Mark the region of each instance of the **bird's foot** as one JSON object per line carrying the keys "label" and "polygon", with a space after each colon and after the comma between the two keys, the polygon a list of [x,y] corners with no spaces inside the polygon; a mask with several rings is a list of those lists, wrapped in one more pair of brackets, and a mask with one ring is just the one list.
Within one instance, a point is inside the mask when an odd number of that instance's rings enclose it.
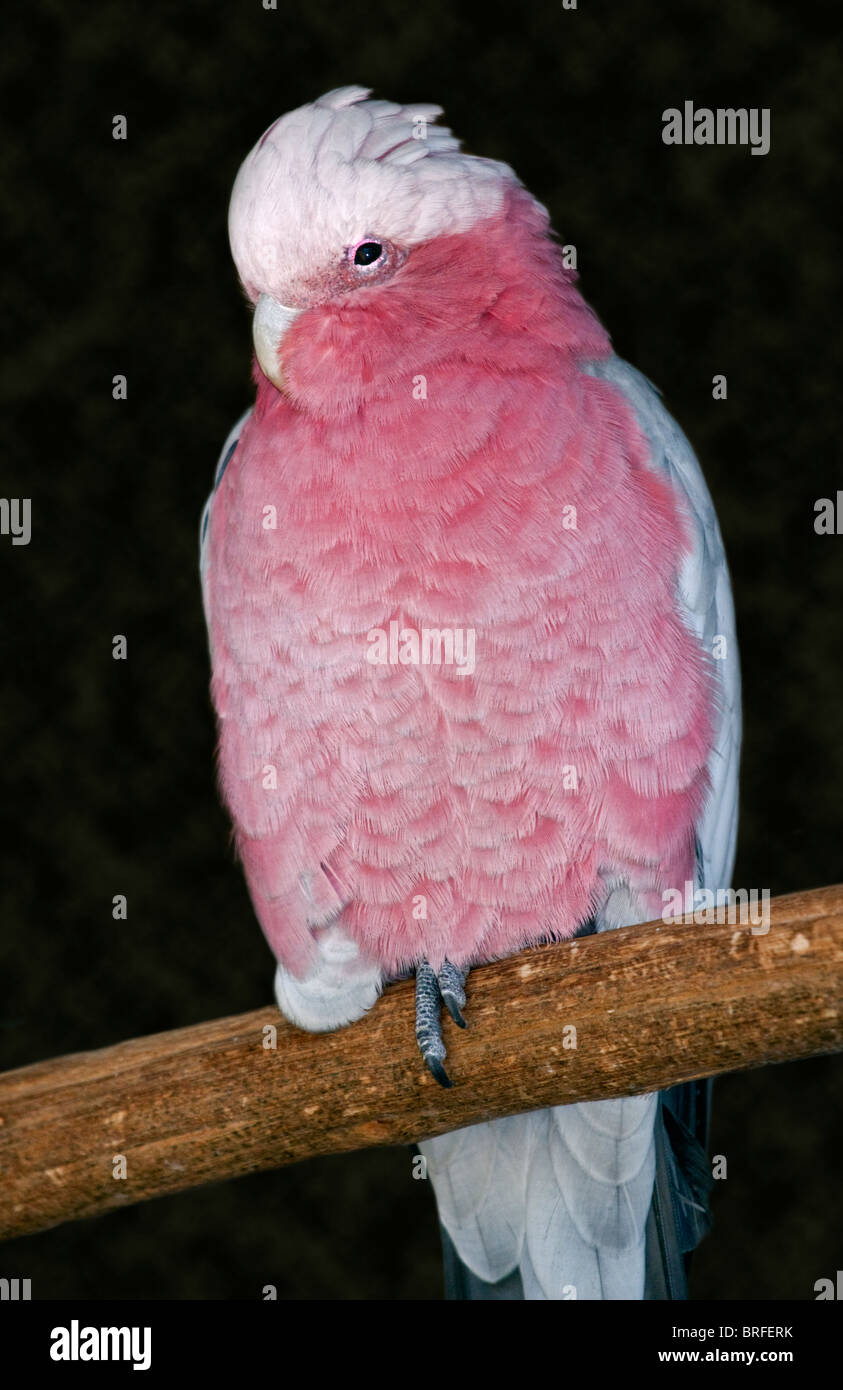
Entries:
{"label": "bird's foot", "polygon": [[439,1084],[448,1089],[452,1084],[443,1066],[446,1051],[441,1031],[440,1010],[442,1003],[460,1028],[467,1027],[461,1011],[465,1003],[464,987],[466,974],[446,959],[438,976],[427,962],[422,962],[416,970],[416,1038],[426,1065]]}

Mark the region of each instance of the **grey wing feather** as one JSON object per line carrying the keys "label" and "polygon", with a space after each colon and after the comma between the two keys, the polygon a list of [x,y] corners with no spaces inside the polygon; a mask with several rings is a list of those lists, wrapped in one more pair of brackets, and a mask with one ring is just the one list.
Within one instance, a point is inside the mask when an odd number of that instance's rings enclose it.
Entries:
{"label": "grey wing feather", "polygon": [[228,463],[236,447],[245,424],[252,412],[251,407],[239,419],[230,431],[225,441],[215,468],[213,488],[204,505],[200,523],[200,574],[206,623],[210,630],[210,617],[208,601],[207,578],[210,550],[208,539],[209,525],[213,499]]}

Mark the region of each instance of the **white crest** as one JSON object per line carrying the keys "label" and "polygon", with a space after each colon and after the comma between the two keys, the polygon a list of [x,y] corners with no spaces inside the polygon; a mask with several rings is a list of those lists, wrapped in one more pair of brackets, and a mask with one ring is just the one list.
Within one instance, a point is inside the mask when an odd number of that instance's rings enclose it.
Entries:
{"label": "white crest", "polygon": [[254,301],[264,291],[287,303],[297,284],[337,264],[346,249],[365,238],[381,236],[407,248],[446,233],[460,233],[500,209],[507,186],[518,181],[507,164],[462,153],[450,129],[434,124],[442,108],[424,103],[405,105],[369,99],[369,89],[345,86],[280,118],[266,131],[241,166],[234,185],[229,212],[229,230],[232,252],[243,286]]}

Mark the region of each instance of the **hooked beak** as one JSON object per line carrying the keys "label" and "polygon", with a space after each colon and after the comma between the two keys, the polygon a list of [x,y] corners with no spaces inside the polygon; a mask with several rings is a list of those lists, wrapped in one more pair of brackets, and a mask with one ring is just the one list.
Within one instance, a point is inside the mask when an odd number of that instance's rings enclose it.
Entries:
{"label": "hooked beak", "polygon": [[287,330],[302,310],[284,306],[269,294],[261,294],[255,308],[252,326],[253,341],[258,362],[265,376],[280,390],[284,389],[282,365],[279,354],[281,342]]}

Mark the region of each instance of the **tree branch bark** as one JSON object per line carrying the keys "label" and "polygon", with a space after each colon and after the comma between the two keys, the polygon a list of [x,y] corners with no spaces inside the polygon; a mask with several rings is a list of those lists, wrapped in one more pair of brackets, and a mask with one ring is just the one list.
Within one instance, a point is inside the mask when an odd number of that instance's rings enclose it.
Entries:
{"label": "tree branch bark", "polygon": [[[412,980],[391,986],[364,1020],[333,1034],[307,1034],[289,1026],[274,1007],[29,1066],[0,1076],[0,1236],[6,1238],[210,1182],[289,1164],[312,1156],[414,1141],[477,1122],[547,1106],[661,1089],[684,1080],[836,1051],[843,1048],[843,885],[773,899],[768,934],[753,934],[748,926],[658,922],[531,950],[471,972],[465,1034],[444,1020],[453,1090],[443,1091],[423,1068],[415,1043]],[[126,1178],[115,1178],[115,1155],[125,1156]],[[277,1047],[266,1047],[267,1029],[277,1029]]]}

